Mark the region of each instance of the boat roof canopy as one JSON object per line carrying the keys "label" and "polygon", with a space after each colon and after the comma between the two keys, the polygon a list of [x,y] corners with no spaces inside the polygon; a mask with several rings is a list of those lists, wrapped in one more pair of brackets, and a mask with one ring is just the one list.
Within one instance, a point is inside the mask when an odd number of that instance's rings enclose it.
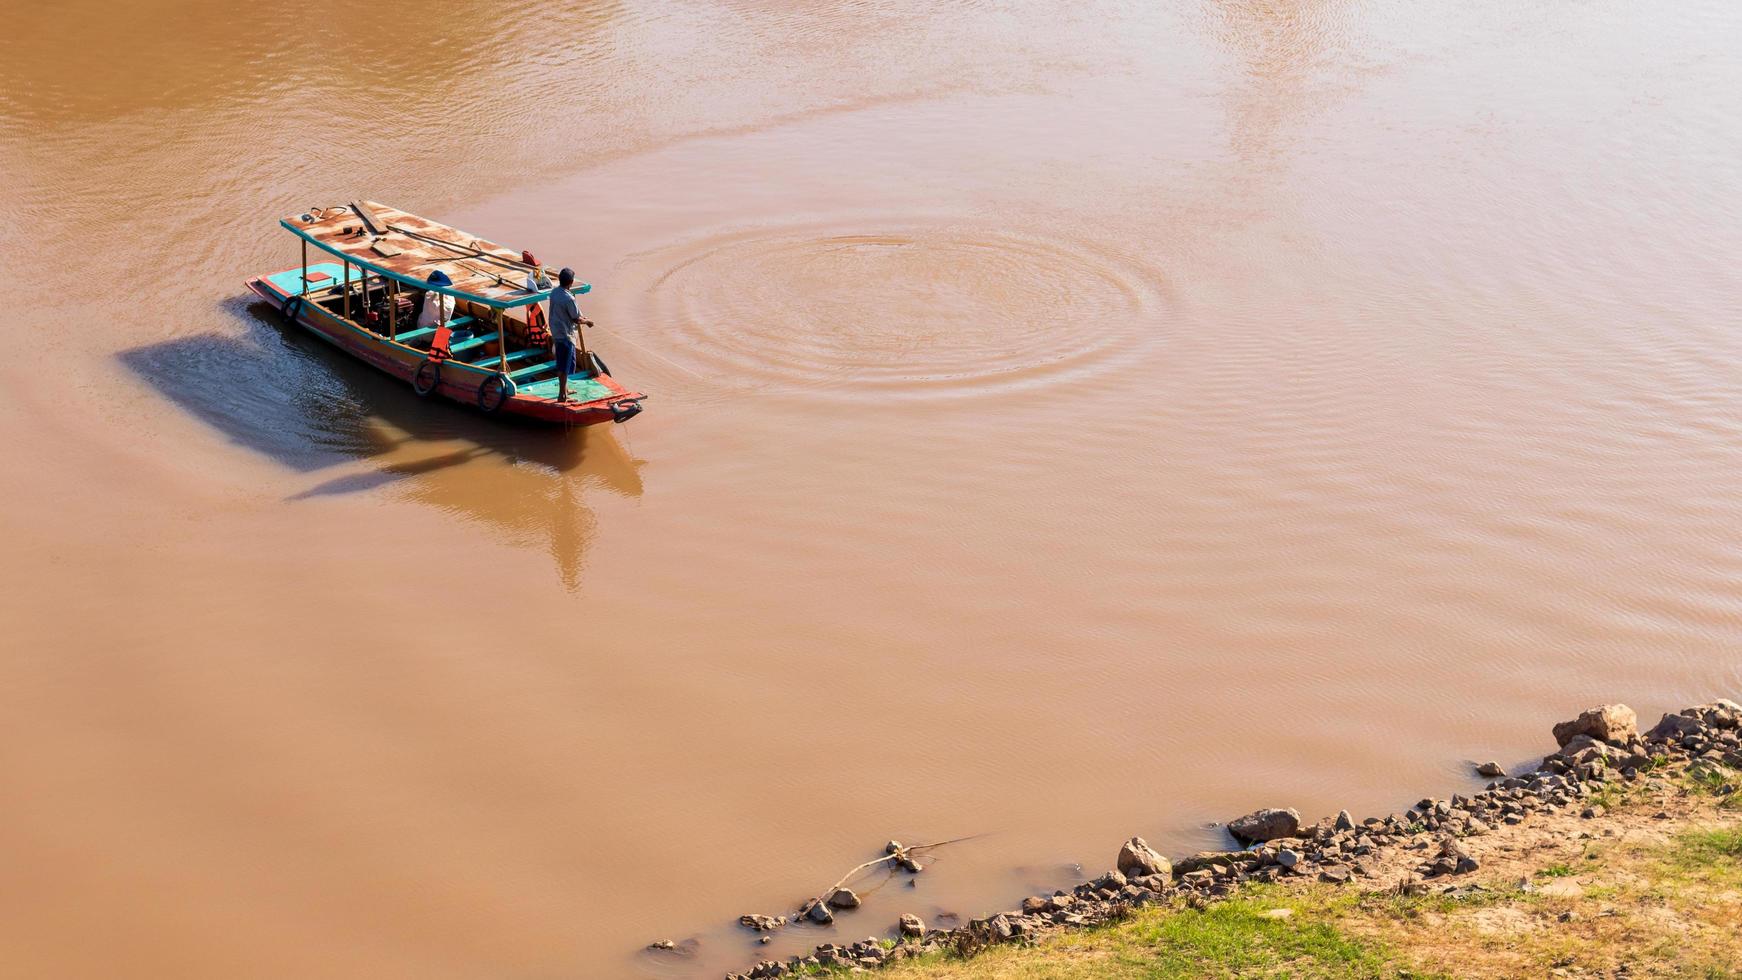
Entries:
{"label": "boat roof canopy", "polygon": [[[434,291],[497,309],[517,308],[544,300],[553,290],[527,291],[524,278],[533,267],[523,262],[518,252],[439,223],[374,202],[360,201],[345,205],[313,209],[284,217],[279,224],[315,247],[369,271],[419,289]],[[429,275],[438,270],[444,272],[453,283],[442,287],[428,282]],[[586,293],[591,287],[583,283],[572,287],[571,292]]]}

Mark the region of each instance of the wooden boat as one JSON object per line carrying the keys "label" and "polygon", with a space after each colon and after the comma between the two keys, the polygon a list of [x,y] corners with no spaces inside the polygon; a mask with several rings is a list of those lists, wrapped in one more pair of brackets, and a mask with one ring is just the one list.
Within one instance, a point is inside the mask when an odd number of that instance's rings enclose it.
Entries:
{"label": "wooden boat", "polygon": [[[363,201],[288,215],[279,223],[302,240],[302,266],[247,281],[248,288],[280,309],[287,318],[361,360],[409,383],[417,395],[442,397],[494,414],[573,425],[626,421],[639,413],[646,395],[625,388],[610,376],[604,361],[581,342],[567,402],[558,402],[559,380],[550,350],[530,322],[542,325],[542,314],[531,311],[551,293],[525,288],[530,266],[519,253],[441,224],[381,204]],[[435,327],[416,328],[416,300],[428,292],[453,296],[452,320]],[[310,245],[333,260],[310,262]],[[429,277],[440,269],[451,283],[432,284]],[[585,294],[591,287],[581,282],[571,292]]]}

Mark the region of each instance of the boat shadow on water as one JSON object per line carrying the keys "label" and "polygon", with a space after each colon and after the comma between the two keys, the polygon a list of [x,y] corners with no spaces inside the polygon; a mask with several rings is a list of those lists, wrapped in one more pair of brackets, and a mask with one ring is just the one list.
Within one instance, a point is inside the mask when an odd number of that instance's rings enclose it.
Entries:
{"label": "boat shadow on water", "polygon": [[492,527],[519,544],[546,544],[568,589],[578,585],[583,553],[597,521],[583,497],[594,486],[630,499],[641,495],[640,466],[608,428],[592,427],[568,431],[512,425],[440,401],[419,399],[408,387],[290,327],[269,304],[238,299],[220,305],[247,329],[241,336],[215,332],[171,339],[122,351],[118,360],[166,398],[231,441],[308,477],[333,474],[286,496],[286,503],[386,489]]}

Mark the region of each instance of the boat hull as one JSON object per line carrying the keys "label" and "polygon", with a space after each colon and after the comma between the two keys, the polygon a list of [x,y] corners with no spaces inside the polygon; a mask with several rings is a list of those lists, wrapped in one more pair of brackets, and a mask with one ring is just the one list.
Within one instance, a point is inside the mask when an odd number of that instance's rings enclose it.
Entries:
{"label": "boat hull", "polygon": [[[431,372],[427,367],[420,379],[417,372],[429,361],[426,353],[385,339],[314,303],[297,304],[295,323],[363,362],[407,383],[408,388],[427,397],[439,397],[490,415],[508,417],[543,424],[573,426],[627,421],[641,411],[642,394],[623,389],[605,377],[597,383],[611,390],[611,395],[587,401],[558,402],[555,398],[516,393],[498,401],[495,386],[481,399],[481,391],[486,381],[497,376],[496,370],[450,360],[441,362],[432,390],[419,391],[418,381],[427,388]],[[281,311],[291,296],[266,277],[248,280],[247,288]]]}

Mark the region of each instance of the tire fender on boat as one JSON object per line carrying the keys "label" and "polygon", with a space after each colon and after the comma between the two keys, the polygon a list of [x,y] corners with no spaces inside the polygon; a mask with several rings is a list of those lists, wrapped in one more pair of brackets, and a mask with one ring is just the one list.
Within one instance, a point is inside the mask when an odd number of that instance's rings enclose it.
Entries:
{"label": "tire fender on boat", "polygon": [[[421,396],[427,396],[434,392],[441,382],[441,365],[439,361],[426,358],[420,363],[413,376],[412,383],[415,393]],[[427,370],[428,378],[427,383],[425,379]]]}
{"label": "tire fender on boat", "polygon": [[611,376],[608,367],[600,355],[595,351],[589,351],[588,353],[596,374],[600,375]]}
{"label": "tire fender on boat", "polygon": [[300,294],[293,294],[285,297],[281,305],[281,311],[287,321],[293,324],[298,322],[301,309],[304,304],[304,297]]}
{"label": "tire fender on boat", "polygon": [[[485,379],[478,388],[477,399],[478,408],[487,414],[496,412],[510,398],[516,393],[517,387],[511,378],[505,374],[498,372]],[[493,401],[488,393],[493,386],[498,392]]]}

